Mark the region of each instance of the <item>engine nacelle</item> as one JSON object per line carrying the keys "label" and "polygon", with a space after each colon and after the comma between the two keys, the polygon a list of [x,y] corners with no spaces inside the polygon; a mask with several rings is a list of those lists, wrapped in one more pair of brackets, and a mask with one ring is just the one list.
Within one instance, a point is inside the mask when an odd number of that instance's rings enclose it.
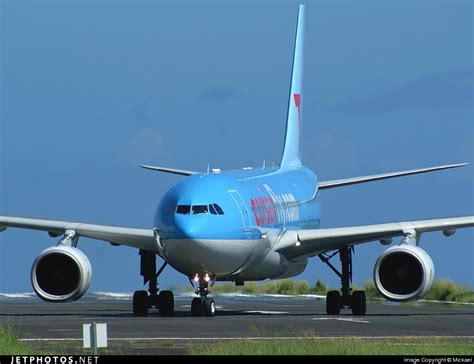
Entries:
{"label": "engine nacelle", "polygon": [[387,299],[391,301],[405,301],[413,299],[418,299],[424,296],[431,287],[434,279],[434,266],[431,258],[424,250],[419,247],[410,245],[401,245],[388,248],[378,259],[374,268],[374,279],[375,285],[379,292]]}
{"label": "engine nacelle", "polygon": [[89,288],[92,276],[92,268],[89,260],[85,254],[80,250],[74,247],[66,246],[56,246],[44,250],[36,259],[33,264],[31,272],[31,280],[33,288],[37,295],[42,299],[49,302],[65,302],[78,300]]}

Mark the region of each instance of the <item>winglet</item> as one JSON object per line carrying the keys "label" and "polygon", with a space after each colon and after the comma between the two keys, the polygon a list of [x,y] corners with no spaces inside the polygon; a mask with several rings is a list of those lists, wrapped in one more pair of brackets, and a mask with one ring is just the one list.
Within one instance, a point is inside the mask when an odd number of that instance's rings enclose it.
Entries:
{"label": "winglet", "polygon": [[157,166],[144,165],[140,165],[140,167],[150,170],[157,171],[174,174],[186,176],[188,176],[200,173],[200,172],[186,170],[170,168],[163,167]]}

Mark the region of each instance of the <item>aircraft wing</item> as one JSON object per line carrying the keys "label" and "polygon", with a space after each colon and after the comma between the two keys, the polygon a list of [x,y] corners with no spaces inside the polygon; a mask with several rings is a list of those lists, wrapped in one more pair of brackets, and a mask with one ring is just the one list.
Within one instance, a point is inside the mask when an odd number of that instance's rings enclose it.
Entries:
{"label": "aircraft wing", "polygon": [[454,217],[425,220],[410,221],[348,227],[320,229],[311,229],[305,230],[287,231],[287,237],[283,236],[277,244],[276,249],[290,259],[296,259],[316,255],[322,252],[336,250],[349,245],[355,245],[375,241],[390,242],[390,238],[404,236],[407,231],[415,231],[417,240],[422,233],[436,231],[443,231],[445,236],[452,235],[456,229],[470,227],[474,226],[474,216],[464,216],[462,217]]}
{"label": "aircraft wing", "polygon": [[357,177],[342,179],[326,181],[318,182],[318,189],[320,190],[351,185],[356,184],[364,183],[381,180],[395,178],[405,176],[418,174],[431,172],[448,169],[461,167],[466,165],[469,163],[458,163],[460,164],[455,164],[439,166],[417,169],[395,172],[366,176]]}
{"label": "aircraft wing", "polygon": [[158,166],[142,165],[139,166],[141,167],[150,170],[162,172],[174,174],[186,176],[190,176],[195,174],[199,174],[200,172],[193,171],[180,169],[171,168]]}
{"label": "aircraft wing", "polygon": [[58,236],[63,235],[67,230],[75,231],[76,235],[94,239],[106,241],[115,244],[124,245],[140,249],[156,251],[157,247],[152,229],[143,229],[100,225],[61,221],[24,218],[5,216],[0,216],[0,232],[10,227],[46,231],[52,236]]}

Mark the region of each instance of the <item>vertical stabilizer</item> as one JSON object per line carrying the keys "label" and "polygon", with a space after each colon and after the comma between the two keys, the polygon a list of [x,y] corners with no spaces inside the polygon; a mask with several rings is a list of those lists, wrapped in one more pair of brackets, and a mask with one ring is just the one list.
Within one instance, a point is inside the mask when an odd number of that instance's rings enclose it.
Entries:
{"label": "vertical stabilizer", "polygon": [[303,101],[302,86],[303,68],[304,46],[304,19],[305,5],[299,5],[295,44],[294,46],[293,63],[289,99],[287,115],[287,123],[285,141],[283,154],[281,162],[282,167],[292,166],[297,167],[302,165],[301,161],[302,145],[302,111]]}

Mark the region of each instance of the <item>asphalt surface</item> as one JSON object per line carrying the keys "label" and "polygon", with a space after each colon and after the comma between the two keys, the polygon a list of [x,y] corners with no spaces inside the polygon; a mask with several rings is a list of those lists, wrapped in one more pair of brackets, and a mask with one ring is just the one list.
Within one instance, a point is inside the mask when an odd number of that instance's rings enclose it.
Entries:
{"label": "asphalt surface", "polygon": [[396,305],[369,303],[366,316],[354,317],[349,310],[343,310],[339,316],[326,316],[325,311],[325,301],[314,297],[306,297],[215,295],[218,312],[215,317],[192,317],[190,313],[190,303],[192,295],[176,296],[175,301],[175,317],[161,317],[153,309],[147,318],[134,318],[131,309],[131,301],[129,297],[115,298],[89,295],[77,302],[62,304],[45,303],[34,297],[24,299],[14,298],[0,298],[0,325],[12,327],[19,337],[30,345],[42,348],[54,346],[79,349],[82,345],[82,325],[90,322],[107,323],[110,352],[141,354],[183,354],[192,346],[212,343],[219,340],[227,340],[236,338],[271,339],[277,337],[289,338],[302,337],[309,333],[323,338],[347,336],[361,336],[375,339],[390,336],[439,336],[463,339],[474,338],[474,305],[454,305],[436,304]]}

